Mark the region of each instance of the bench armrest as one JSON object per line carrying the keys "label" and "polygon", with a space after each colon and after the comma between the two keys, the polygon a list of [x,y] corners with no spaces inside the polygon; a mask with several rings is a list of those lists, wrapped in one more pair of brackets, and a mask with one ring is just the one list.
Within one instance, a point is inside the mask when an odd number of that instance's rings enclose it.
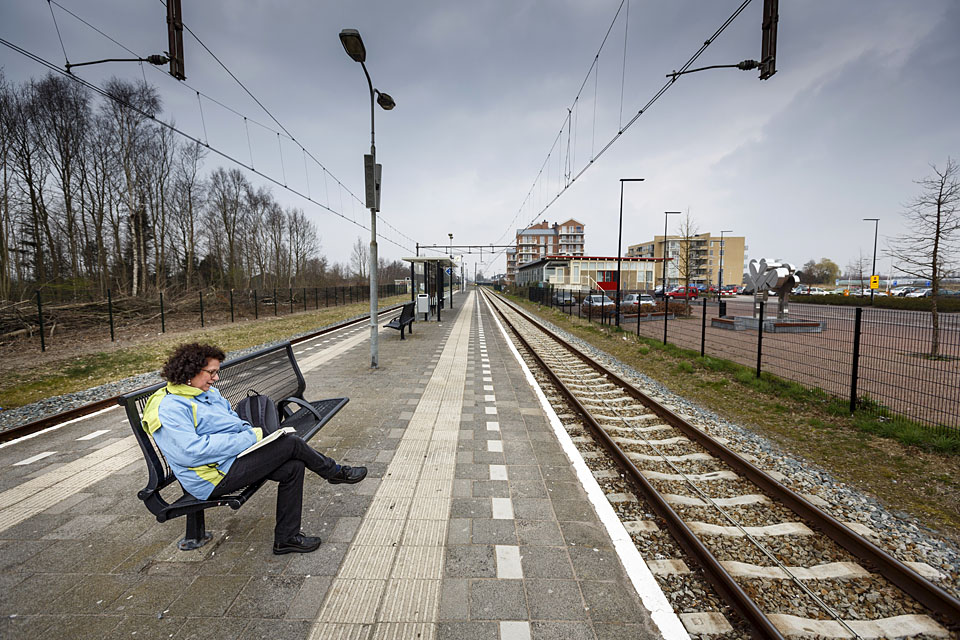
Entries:
{"label": "bench armrest", "polygon": [[281,401],[278,407],[285,418],[296,412],[289,410],[288,405],[293,404],[298,406],[308,411],[314,415],[318,422],[323,420],[324,418],[310,403],[300,398],[292,396]]}

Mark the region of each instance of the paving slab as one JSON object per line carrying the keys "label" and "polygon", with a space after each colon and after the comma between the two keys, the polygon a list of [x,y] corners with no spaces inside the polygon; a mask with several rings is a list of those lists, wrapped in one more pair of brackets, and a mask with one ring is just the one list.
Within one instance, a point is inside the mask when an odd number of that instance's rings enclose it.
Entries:
{"label": "paving slab", "polygon": [[[276,489],[270,482],[239,510],[212,509],[206,515],[208,529],[217,533],[216,543],[201,553],[179,556],[171,547],[183,534],[184,519],[158,524],[135,496],[145,482],[145,468],[121,410],[112,409],[38,438],[0,449],[0,637],[14,638],[82,637],[259,638],[392,638],[512,640],[662,637],[633,585],[542,404],[488,306],[472,293],[456,295],[454,310],[444,310],[442,322],[417,322],[416,332],[401,342],[395,332],[380,332],[380,368],[370,370],[366,327],[317,340],[330,352],[300,355],[309,399],[346,396],[351,400],[310,444],[346,464],[368,466],[368,479],[356,486],[333,486],[308,473],[304,487],[303,532],[324,539],[315,553],[274,556],[271,551]],[[4,501],[26,483],[48,492],[35,511],[14,513]],[[53,493],[46,487],[69,473],[79,478],[67,491]],[[54,452],[20,467],[13,464],[50,451]]]}

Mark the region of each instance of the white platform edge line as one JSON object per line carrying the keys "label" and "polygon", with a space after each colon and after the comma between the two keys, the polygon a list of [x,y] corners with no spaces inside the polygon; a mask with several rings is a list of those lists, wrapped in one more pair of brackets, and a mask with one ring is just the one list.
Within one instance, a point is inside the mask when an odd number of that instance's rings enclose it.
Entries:
{"label": "white platform edge line", "polygon": [[0,449],[40,436],[72,424],[98,416],[110,411],[120,408],[120,405],[115,405],[87,415],[79,417],[25,436],[0,444]]}
{"label": "white platform edge line", "polygon": [[[659,629],[663,637],[669,640],[690,638],[678,615],[674,611],[612,507],[575,446],[536,380],[522,358],[493,309],[490,309],[491,315],[511,351],[522,370],[528,383],[535,392],[564,451],[571,461],[592,505],[611,538],[615,549],[629,578],[642,602],[650,612],[653,621]],[[489,300],[484,300],[489,309]]]}

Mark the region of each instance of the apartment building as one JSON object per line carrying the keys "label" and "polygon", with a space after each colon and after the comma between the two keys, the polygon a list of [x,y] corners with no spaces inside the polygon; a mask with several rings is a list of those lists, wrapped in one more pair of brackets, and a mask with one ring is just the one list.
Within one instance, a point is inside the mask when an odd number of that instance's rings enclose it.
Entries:
{"label": "apartment building", "polygon": [[[615,291],[618,262],[616,257],[588,256],[546,256],[520,266],[516,275],[516,285],[521,286],[540,286],[544,284],[573,291],[587,291],[599,289],[607,291]],[[621,291],[651,291],[660,273],[659,261],[652,258],[623,258],[620,262],[620,270],[622,281]]]}
{"label": "apartment building", "polygon": [[516,235],[516,244],[514,250],[507,250],[507,279],[510,284],[515,283],[517,270],[523,265],[550,255],[555,256],[559,255],[582,256],[584,252],[584,224],[574,219],[570,219],[562,223],[549,223],[545,220],[524,229],[518,229]]}
{"label": "apartment building", "polygon": [[[663,258],[664,252],[669,259],[667,269],[667,287],[681,285],[688,274],[691,284],[716,285],[720,283],[721,251],[721,238],[708,233],[693,235],[689,240],[689,253],[685,247],[686,241],[682,236],[674,235],[663,236],[659,235],[649,242],[627,246],[627,256],[632,257]],[[722,239],[723,249],[723,284],[742,284],[743,273],[747,270],[746,255],[748,247],[745,243],[745,237],[724,235]],[[658,281],[662,276],[658,273]]]}

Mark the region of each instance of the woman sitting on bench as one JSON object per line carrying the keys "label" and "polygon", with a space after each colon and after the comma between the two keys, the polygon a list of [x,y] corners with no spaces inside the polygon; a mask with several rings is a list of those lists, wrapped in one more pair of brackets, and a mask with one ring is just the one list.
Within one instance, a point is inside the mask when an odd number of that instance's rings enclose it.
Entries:
{"label": "woman sitting on bench", "polygon": [[149,398],[143,414],[144,422],[185,491],[200,499],[216,498],[238,490],[264,478],[278,482],[275,535],[273,549],[275,554],[312,552],[320,546],[320,538],[303,535],[300,531],[304,469],[309,469],[332,484],[361,482],[367,475],[367,468],[339,465],[332,459],[316,451],[297,435],[288,434],[239,458],[239,454],[268,434],[240,418],[227,401],[212,384],[217,378],[225,353],[217,347],[193,343],[179,346],[163,366],[162,375],[169,383]]}

